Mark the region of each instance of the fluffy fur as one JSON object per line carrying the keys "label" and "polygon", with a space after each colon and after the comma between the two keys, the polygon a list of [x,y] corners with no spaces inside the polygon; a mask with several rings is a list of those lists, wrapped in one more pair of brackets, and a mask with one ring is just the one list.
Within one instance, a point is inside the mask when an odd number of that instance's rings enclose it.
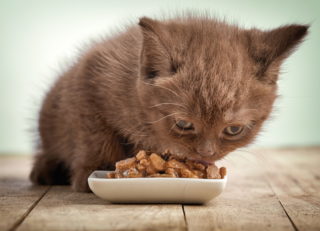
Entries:
{"label": "fluffy fur", "polygon": [[[142,148],[160,153],[168,149],[177,155],[210,162],[219,159],[237,148],[247,145],[252,141],[271,112],[276,95],[278,74],[281,63],[302,40],[307,33],[308,25],[286,25],[270,31],[262,31],[254,28],[247,30],[206,17],[186,16],[163,21],[141,18],[138,25],[134,25],[123,32],[111,38],[95,44],[83,54],[75,64],[59,78],[44,99],[40,113],[39,128],[41,143],[30,177],[34,183],[45,184],[56,184],[71,183],[75,191],[88,191],[87,177],[93,170],[112,168],[115,162],[131,155],[138,149]],[[245,128],[238,137],[226,137],[222,130],[231,125],[240,125]],[[176,121],[182,119],[194,123],[194,130],[181,130],[176,125]],[[203,151],[208,151],[209,155],[203,155]]]}

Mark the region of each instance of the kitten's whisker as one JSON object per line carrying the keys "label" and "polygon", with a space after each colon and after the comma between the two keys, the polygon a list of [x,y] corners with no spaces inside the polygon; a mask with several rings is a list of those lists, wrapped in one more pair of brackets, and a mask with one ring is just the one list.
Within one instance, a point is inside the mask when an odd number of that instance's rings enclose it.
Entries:
{"label": "kitten's whisker", "polygon": [[[254,158],[255,164],[258,164],[262,166],[265,166],[268,161],[264,156],[259,154],[259,152],[253,152],[243,148],[237,150],[240,151],[240,152],[249,154]],[[247,158],[245,159],[252,162],[254,160],[252,159]],[[244,158],[244,156],[240,156],[243,158]]]}
{"label": "kitten's whisker", "polygon": [[261,164],[263,164],[267,162],[268,160],[265,158],[266,157],[259,152],[260,151],[252,152],[246,149],[241,150],[244,151],[253,155],[257,160],[261,161]]}
{"label": "kitten's whisker", "polygon": [[163,117],[159,119],[154,121],[148,122],[149,124],[153,124],[158,122],[170,116],[177,114],[182,114],[177,112],[176,113],[172,113],[168,115],[164,116]]}
{"label": "kitten's whisker", "polygon": [[130,129],[122,129],[120,130],[128,132],[128,135],[131,136],[139,136],[144,137],[149,136],[144,134],[142,135],[141,133],[144,128],[142,128],[138,130],[137,130],[133,128],[134,129],[128,130]]}
{"label": "kitten's whisker", "polygon": [[254,153],[248,150],[242,150],[242,151],[253,155],[254,156],[257,163],[260,167],[264,168],[264,169],[268,175],[268,171],[269,172],[275,171],[270,167],[270,160],[268,160],[264,154],[259,151],[257,151]]}
{"label": "kitten's whisker", "polygon": [[136,136],[143,137],[147,137],[149,135],[140,135],[133,133],[129,135],[132,136]]}
{"label": "kitten's whisker", "polygon": [[135,133],[131,133],[127,136],[137,136],[142,137],[146,137],[149,135],[144,135],[140,134],[133,132]]}
{"label": "kitten's whisker", "polygon": [[240,149],[236,149],[238,150],[236,151],[245,152],[254,156],[256,156],[257,153],[252,152],[247,149],[243,148],[238,148]]}
{"label": "kitten's whisker", "polygon": [[219,160],[222,160],[229,164],[229,163],[233,165],[234,166],[236,166],[236,163],[234,159],[231,158],[233,157],[228,156],[225,156]]}
{"label": "kitten's whisker", "polygon": [[178,97],[180,97],[180,95],[176,93],[176,92],[171,89],[161,86],[149,83],[142,81],[144,84],[157,87],[165,89],[172,93]]}
{"label": "kitten's whisker", "polygon": [[185,106],[180,104],[174,103],[161,103],[154,105],[148,108],[160,107],[158,106],[167,105],[175,105],[183,108],[187,108]]}
{"label": "kitten's whisker", "polygon": [[172,130],[176,125],[174,122],[173,126],[169,129],[169,134],[170,134]]}

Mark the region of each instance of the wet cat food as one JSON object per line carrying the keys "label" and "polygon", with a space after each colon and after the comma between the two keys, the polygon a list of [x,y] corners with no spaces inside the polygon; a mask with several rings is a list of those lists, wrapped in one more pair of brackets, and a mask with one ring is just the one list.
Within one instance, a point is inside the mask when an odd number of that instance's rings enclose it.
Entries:
{"label": "wet cat food", "polygon": [[150,153],[141,149],[134,157],[129,158],[116,162],[116,170],[112,172],[108,172],[106,178],[126,178],[149,177],[159,177],[192,178],[219,179],[223,179],[226,175],[226,168],[224,167],[219,168],[213,164],[207,166],[201,163],[195,161],[187,160],[180,160],[171,155],[168,151],[162,154]]}

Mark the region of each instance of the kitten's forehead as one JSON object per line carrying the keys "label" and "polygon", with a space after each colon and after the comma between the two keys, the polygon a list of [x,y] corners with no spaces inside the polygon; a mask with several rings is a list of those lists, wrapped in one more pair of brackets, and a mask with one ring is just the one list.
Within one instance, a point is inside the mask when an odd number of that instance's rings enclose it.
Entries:
{"label": "kitten's forehead", "polygon": [[247,96],[250,89],[250,80],[247,79],[248,75],[245,70],[243,60],[240,55],[228,51],[220,54],[211,54],[212,59],[206,58],[207,53],[200,56],[198,61],[195,60],[193,64],[189,66],[189,69],[182,74],[183,82],[189,82],[182,85],[187,86],[186,92],[193,95],[192,97],[195,102],[197,102],[197,111],[200,117],[208,121],[212,121],[213,119],[218,117],[218,113],[222,118],[225,113],[238,110],[242,105],[245,98]]}
{"label": "kitten's forehead", "polygon": [[219,105],[230,104],[228,101],[232,100],[235,96],[239,94],[240,87],[244,88],[246,84],[244,79],[246,70],[246,57],[243,46],[241,44],[240,39],[235,35],[233,40],[231,35],[228,37],[227,32],[224,31],[224,37],[218,36],[216,35],[219,31],[217,27],[217,31],[212,31],[200,33],[189,45],[186,52],[185,63],[182,68],[184,77],[186,78],[186,81],[190,81],[190,85],[193,85],[196,91],[199,91],[199,97],[202,97],[206,101],[210,99],[217,100],[219,101]]}
{"label": "kitten's forehead", "polygon": [[207,122],[211,124],[221,120],[228,121],[226,122],[235,120],[238,114],[241,118],[249,112],[246,100],[249,93],[247,88],[249,88],[248,84],[245,84],[241,82],[224,81],[216,82],[205,78],[200,82],[189,87],[191,88],[185,91],[185,94],[189,94],[188,102],[184,102],[190,105],[190,112],[195,116],[203,121]]}
{"label": "kitten's forehead", "polygon": [[174,37],[171,41],[174,48],[172,52],[173,56],[183,63],[185,62],[192,65],[195,62],[201,63],[205,65],[210,65],[215,64],[217,60],[225,60],[225,64],[231,64],[235,61],[234,57],[238,56],[242,53],[240,49],[246,49],[243,42],[247,39],[243,30],[235,26],[225,24],[212,21],[208,22],[209,21],[192,21],[189,25],[185,26],[179,30],[178,29]]}

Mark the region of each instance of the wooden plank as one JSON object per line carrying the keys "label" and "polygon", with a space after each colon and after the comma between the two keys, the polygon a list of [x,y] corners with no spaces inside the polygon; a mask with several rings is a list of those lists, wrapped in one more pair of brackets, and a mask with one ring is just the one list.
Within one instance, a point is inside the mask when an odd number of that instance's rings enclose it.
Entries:
{"label": "wooden plank", "polygon": [[266,180],[262,169],[255,158],[250,155],[238,153],[234,153],[226,160],[218,165],[228,166],[228,184],[224,193],[210,203],[204,206],[192,206],[188,205],[184,206],[186,218],[189,230],[244,230],[248,231],[253,230],[295,230],[277,198],[271,189]]}
{"label": "wooden plank", "polygon": [[[222,165],[228,166],[229,176],[227,189],[219,198],[204,206],[185,206],[184,210],[188,225],[188,230],[312,230],[320,230],[320,194],[320,173],[319,169],[320,157],[320,148],[316,149],[299,149],[254,151],[253,154],[232,153]],[[68,187],[54,187],[46,194],[47,187],[32,187],[27,179],[31,161],[23,157],[0,157],[0,230],[9,230],[16,227],[20,230],[172,230],[187,230],[185,223],[181,206],[175,205],[111,205],[97,198],[92,194],[73,193]],[[39,200],[44,195],[43,199]]]}
{"label": "wooden plank", "polygon": [[288,215],[297,229],[302,231],[307,230],[320,230],[320,177],[319,179],[320,170],[319,166],[320,162],[320,149],[312,149],[303,149],[295,150],[291,149],[274,152],[268,151],[264,151],[263,155],[268,156],[268,160],[273,163],[270,167],[266,169],[268,181],[281,202]]}
{"label": "wooden plank", "polygon": [[94,195],[90,193],[80,193],[72,192],[70,187],[58,186],[54,186],[39,203],[35,209],[31,212],[18,229],[20,231],[29,231],[58,230],[68,231],[71,230],[186,230],[183,212],[181,205],[120,205],[110,204],[98,198]]}
{"label": "wooden plank", "polygon": [[15,157],[1,157],[0,166],[0,230],[9,230],[13,229],[21,223],[21,222],[41,197],[43,196],[46,191],[48,187],[35,187],[31,185],[27,178],[28,173],[30,168],[30,162],[27,157],[23,156],[19,157],[13,156]]}

